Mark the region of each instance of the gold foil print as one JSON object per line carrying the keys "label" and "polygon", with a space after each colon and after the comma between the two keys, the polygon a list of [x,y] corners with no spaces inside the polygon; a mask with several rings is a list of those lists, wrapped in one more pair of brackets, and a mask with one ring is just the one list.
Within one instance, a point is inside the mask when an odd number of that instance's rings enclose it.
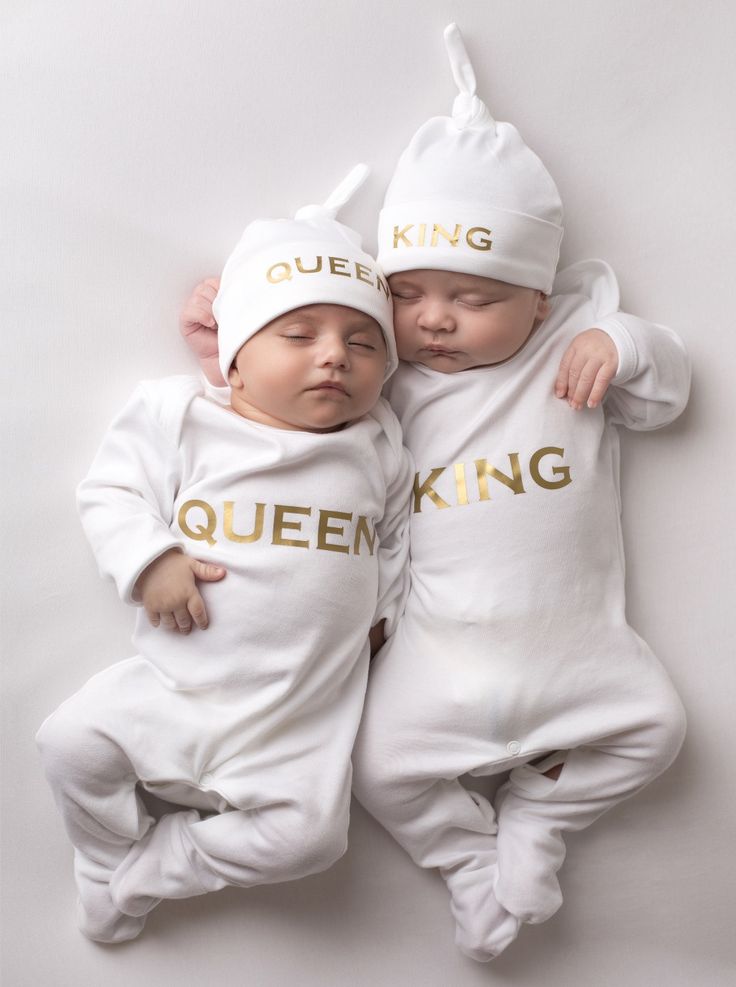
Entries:
{"label": "gold foil print", "polygon": [[335,535],[339,537],[344,537],[345,529],[343,525],[336,526],[329,523],[330,519],[335,519],[347,521],[352,521],[352,513],[336,511],[320,510],[318,529],[317,549],[321,549],[345,554],[349,554],[351,548],[346,544],[336,544],[327,541],[328,535]]}
{"label": "gold foil print", "polygon": [[375,527],[372,533],[369,526],[368,519],[363,515],[359,515],[357,522],[353,550],[354,554],[360,555],[360,546],[361,538],[364,538],[369,550],[369,555],[373,557],[376,537]]}
{"label": "gold foil print", "polygon": [[411,241],[407,238],[406,233],[412,229],[413,224],[409,224],[400,231],[398,226],[395,226],[393,232],[393,247],[397,248],[400,240],[407,246],[412,246]]}
{"label": "gold foil print", "polygon": [[438,509],[449,508],[451,505],[444,501],[436,491],[431,486],[445,470],[445,467],[432,469],[427,479],[420,486],[419,477],[419,473],[415,474],[413,489],[414,504],[413,511],[415,514],[421,512],[421,500],[423,496],[428,496]]}
{"label": "gold foil print", "polygon": [[547,480],[539,473],[539,466],[542,459],[548,455],[553,455],[561,457],[564,455],[564,449],[556,447],[543,447],[536,451],[532,456],[530,460],[529,469],[533,479],[540,486],[546,489],[557,489],[568,485],[571,481],[570,468],[565,465],[552,467],[552,475],[559,476],[563,478],[556,481]]}
{"label": "gold foil print", "polygon": [[315,259],[316,266],[311,268],[307,268],[303,266],[303,262],[301,257],[296,257],[295,262],[298,272],[308,274],[317,273],[322,270],[323,259],[321,255],[318,255]]}
{"label": "gold foil print", "polygon": [[484,459],[477,459],[475,461],[480,501],[491,500],[488,490],[488,477],[498,480],[513,490],[514,494],[525,493],[521,472],[518,453],[508,453],[512,472],[511,478],[492,466]]}
{"label": "gold foil print", "polygon": [[283,517],[287,513],[311,516],[311,508],[307,507],[280,505],[276,504],[274,508],[274,515],[272,544],[303,548],[309,548],[309,540],[289,539],[283,538],[283,530],[289,530],[301,531],[301,521],[288,521]]}
{"label": "gold foil print", "polygon": [[466,505],[470,502],[468,500],[465,470],[465,465],[461,462],[454,465],[457,499],[457,505]]}
{"label": "gold foil print", "polygon": [[371,285],[374,283],[369,279],[372,272],[370,268],[358,262],[355,262],[355,278]]}
{"label": "gold foil print", "polygon": [[[292,272],[291,265],[286,262],[278,262],[270,267],[266,273],[266,277],[269,282],[273,284],[277,284],[282,282],[285,280],[291,280],[292,276]],[[277,277],[276,274],[277,269],[281,269],[281,275]]]}
{"label": "gold foil print", "polygon": [[[466,234],[466,243],[473,249],[481,251],[490,251],[492,248],[492,240],[488,238],[491,236],[491,230],[483,227],[475,227],[469,229]],[[472,236],[476,233],[482,233],[488,236],[480,238],[478,243],[473,241]]]}
{"label": "gold foil print", "polygon": [[[214,509],[208,502],[196,499],[187,501],[180,507],[177,518],[180,529],[186,537],[196,541],[205,541],[210,545],[216,545],[216,540],[213,536],[217,526],[217,519]],[[194,529],[189,526],[187,516],[190,510],[203,510],[207,519],[207,525],[196,525]]]}
{"label": "gold foil print", "polygon": [[431,240],[430,246],[434,247],[438,245],[438,238],[441,236],[449,242],[452,247],[457,247],[459,238],[462,228],[461,224],[456,224],[452,235],[440,224],[433,224]]}
{"label": "gold foil print", "polygon": [[261,538],[263,532],[265,509],[266,505],[263,503],[256,503],[254,529],[250,534],[244,535],[233,532],[233,521],[234,501],[224,501],[224,513],[223,528],[225,537],[231,541],[241,543],[251,543],[257,541]]}
{"label": "gold foil print", "polygon": [[[349,262],[347,258],[344,258],[331,256],[327,259],[329,260],[330,273],[347,277],[351,277],[350,272],[346,269]],[[344,265],[339,267],[338,265]]]}

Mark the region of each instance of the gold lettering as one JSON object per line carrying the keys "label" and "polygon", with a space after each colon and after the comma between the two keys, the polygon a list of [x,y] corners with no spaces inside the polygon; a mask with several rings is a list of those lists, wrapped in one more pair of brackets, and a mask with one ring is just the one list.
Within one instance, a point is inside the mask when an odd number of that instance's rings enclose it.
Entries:
{"label": "gold lettering", "polygon": [[414,503],[413,512],[416,513],[421,512],[421,500],[423,496],[427,495],[437,508],[441,509],[451,507],[448,503],[442,499],[432,487],[432,483],[445,471],[445,467],[432,469],[427,479],[420,485],[418,472],[415,476],[413,488]]}
{"label": "gold lettering", "polygon": [[[286,262],[280,262],[271,266],[266,273],[266,277],[269,282],[275,284],[279,283],[285,280],[291,280],[292,276],[292,272],[291,265]],[[277,269],[282,269],[281,275],[277,277],[275,273]]]}
{"label": "gold lettering", "polygon": [[444,237],[450,244],[453,248],[457,246],[462,227],[460,224],[456,224],[452,235],[442,226],[439,224],[434,224],[433,227],[431,239],[431,246],[434,247],[438,245],[439,236]]}
{"label": "gold lettering", "polygon": [[360,546],[361,536],[364,538],[368,546],[370,556],[373,556],[376,536],[375,530],[371,533],[368,520],[365,516],[359,515],[357,522],[355,537],[353,547],[354,554],[360,555]]}
{"label": "gold lettering", "polygon": [[[216,541],[213,536],[217,525],[216,513],[210,504],[202,500],[189,500],[182,505],[178,513],[178,524],[183,533],[189,538],[196,541],[205,541],[210,545],[215,545]],[[188,525],[187,514],[192,509],[200,509],[206,514],[207,526],[200,524],[193,529]]]}
{"label": "gold lettering", "polygon": [[466,505],[469,503],[467,493],[467,489],[465,471],[465,465],[462,463],[456,463],[454,467],[458,505]]}
{"label": "gold lettering", "polygon": [[365,265],[355,262],[355,275],[357,279],[372,285],[373,283],[370,279],[371,269]]}
{"label": "gold lettering", "polygon": [[398,226],[394,226],[393,239],[393,247],[397,248],[400,240],[403,241],[406,246],[412,246],[411,241],[404,235],[412,228],[413,224],[409,224],[400,231]]}
{"label": "gold lettering", "polygon": [[287,513],[311,516],[311,508],[306,507],[279,505],[274,506],[274,514],[272,544],[305,548],[309,548],[309,540],[283,539],[283,530],[290,530],[301,531],[301,521],[285,521],[283,516]]}
{"label": "gold lettering", "polygon": [[329,543],[327,540],[328,535],[344,536],[344,526],[341,525],[337,526],[328,524],[330,519],[337,519],[347,521],[352,521],[352,513],[336,511],[320,510],[318,532],[317,549],[321,549],[340,553],[349,554],[350,550],[350,545]]}
{"label": "gold lettering", "polygon": [[[488,251],[492,249],[492,240],[488,238],[491,236],[491,230],[483,227],[471,227],[466,234],[466,242],[471,248],[482,251]],[[487,236],[479,238],[478,242],[473,242],[472,237],[474,233],[480,233],[487,234]]]}
{"label": "gold lettering", "polygon": [[419,224],[419,234],[417,242],[418,246],[422,247],[425,245],[426,227],[426,223]]}
{"label": "gold lettering", "polygon": [[[345,258],[330,256],[329,258],[330,273],[347,277],[351,277],[350,272],[346,268],[349,262],[347,258]],[[338,270],[338,264],[342,265]]]}
{"label": "gold lettering", "polygon": [[387,299],[390,299],[390,293],[388,283],[378,275],[376,275],[376,285],[377,289],[382,290],[385,295]]}
{"label": "gold lettering", "polygon": [[312,268],[305,268],[301,257],[296,257],[295,262],[297,269],[302,273],[319,273],[322,269],[322,264],[323,260],[322,256],[318,255],[315,260],[316,266]]}
{"label": "gold lettering", "polygon": [[531,457],[529,467],[532,477],[537,484],[546,489],[555,489],[563,487],[571,482],[570,469],[564,465],[551,468],[553,476],[561,476],[562,478],[555,481],[547,480],[542,477],[539,471],[539,465],[541,460],[548,455],[553,455],[561,457],[564,455],[564,449],[555,447],[543,447],[536,451]]}
{"label": "gold lettering", "polygon": [[513,490],[514,494],[525,493],[519,461],[519,453],[508,453],[512,471],[512,476],[510,477],[501,472],[494,467],[489,465],[485,459],[475,460],[480,500],[483,501],[491,499],[488,490],[488,476],[494,478]]}
{"label": "gold lettering", "polygon": [[224,513],[223,526],[225,537],[229,540],[240,543],[250,543],[258,541],[262,535],[264,522],[265,504],[261,503],[256,503],[255,519],[253,532],[247,535],[238,534],[233,531],[233,521],[234,501],[224,501]]}

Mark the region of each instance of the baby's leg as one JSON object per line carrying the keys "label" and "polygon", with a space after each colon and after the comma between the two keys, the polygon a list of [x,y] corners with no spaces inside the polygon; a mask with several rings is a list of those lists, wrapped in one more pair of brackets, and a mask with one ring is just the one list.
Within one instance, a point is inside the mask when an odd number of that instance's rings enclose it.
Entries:
{"label": "baby's leg", "polygon": [[[684,738],[685,720],[681,703],[667,682],[661,693],[659,704],[649,709],[649,723],[635,722],[628,728],[595,743],[571,750],[564,756],[554,756],[537,766],[525,765],[512,770],[508,783],[499,790],[496,802],[499,826],[498,841],[498,878],[495,885],[496,896],[505,908],[524,922],[537,923],[546,920],[560,907],[562,896],[556,874],[564,859],[566,850],[561,833],[584,829],[609,808],[638,791],[662,772],[674,759]],[[563,767],[556,778],[553,766],[561,761]]]}
{"label": "baby's leg", "polygon": [[78,918],[81,931],[90,938],[104,942],[118,942],[137,937],[143,926],[143,920],[122,914],[112,902],[109,886],[111,876],[134,842],[142,837],[152,823],[136,792],[137,778],[127,754],[98,726],[100,709],[90,709],[84,690],[72,697],[44,722],[37,736],[46,774],[69,837],[75,849],[74,871],[79,895]]}
{"label": "baby's leg", "polygon": [[482,795],[465,790],[457,778],[484,765],[489,760],[489,749],[482,735],[485,711],[476,719],[474,710],[458,711],[447,698],[447,687],[431,681],[431,666],[426,661],[424,669],[414,667],[411,658],[394,653],[378,659],[370,681],[369,696],[353,756],[353,790],[360,802],[391,834],[421,868],[439,868],[451,894],[451,910],[456,922],[456,943],[462,951],[476,960],[489,960],[504,950],[518,934],[520,922],[495,899],[494,886],[497,876],[496,853],[496,823],[493,808]]}
{"label": "baby's leg", "polygon": [[346,851],[349,804],[346,798],[338,807],[316,799],[299,803],[285,800],[250,810],[236,809],[205,817],[196,810],[180,811],[163,816],[144,838],[135,844],[117,869],[111,883],[112,896],[118,908],[129,915],[143,916],[163,898],[184,898],[218,890],[230,885],[245,887],[297,879],[326,869]]}

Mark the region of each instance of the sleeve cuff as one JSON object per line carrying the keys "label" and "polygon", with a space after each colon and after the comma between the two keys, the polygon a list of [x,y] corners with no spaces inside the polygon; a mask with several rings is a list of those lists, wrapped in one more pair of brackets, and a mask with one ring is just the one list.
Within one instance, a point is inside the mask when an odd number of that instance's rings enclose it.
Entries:
{"label": "sleeve cuff", "polygon": [[638,353],[632,336],[620,320],[613,316],[609,316],[597,321],[596,328],[600,329],[608,334],[616,347],[618,355],[618,368],[612,384],[619,385],[626,383],[636,374],[638,362]]}

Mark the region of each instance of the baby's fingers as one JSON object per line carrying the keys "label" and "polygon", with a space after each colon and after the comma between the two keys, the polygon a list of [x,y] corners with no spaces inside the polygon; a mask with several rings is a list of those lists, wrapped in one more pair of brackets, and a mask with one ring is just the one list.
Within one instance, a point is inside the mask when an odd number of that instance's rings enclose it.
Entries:
{"label": "baby's fingers", "polygon": [[203,600],[200,594],[196,591],[189,600],[187,605],[188,611],[196,626],[202,630],[206,629],[208,625],[208,618]]}
{"label": "baby's fingers", "polygon": [[216,277],[211,277],[200,283],[195,290],[195,294],[200,294],[210,302],[213,302],[219,290],[220,279]]}
{"label": "baby's fingers", "polygon": [[150,624],[155,628],[159,626],[161,622],[161,616],[159,612],[145,607],[145,611],[149,620]]}
{"label": "baby's fingers", "polygon": [[603,398],[616,373],[616,368],[613,363],[606,362],[601,367],[597,374],[587,402],[589,408],[594,408],[598,406]]}
{"label": "baby's fingers", "polygon": [[226,572],[225,568],[221,566],[196,559],[190,559],[190,565],[195,578],[205,581],[217,581],[221,579],[225,576]]}
{"label": "baby's fingers", "polygon": [[160,617],[160,622],[163,627],[168,630],[177,630],[177,623],[172,612],[161,612]]}
{"label": "baby's fingers", "polygon": [[575,410],[580,410],[587,401],[591,393],[602,365],[601,359],[587,359],[576,373],[574,366],[571,372],[571,385],[568,392],[568,399],[571,407]]}
{"label": "baby's fingers", "polygon": [[574,357],[574,347],[570,345],[563,356],[560,365],[554,389],[556,397],[563,398],[568,394],[569,374]]}
{"label": "baby's fingers", "polygon": [[191,626],[192,626],[190,613],[186,607],[176,608],[173,614],[175,621],[175,628],[181,633],[185,635],[191,631]]}

